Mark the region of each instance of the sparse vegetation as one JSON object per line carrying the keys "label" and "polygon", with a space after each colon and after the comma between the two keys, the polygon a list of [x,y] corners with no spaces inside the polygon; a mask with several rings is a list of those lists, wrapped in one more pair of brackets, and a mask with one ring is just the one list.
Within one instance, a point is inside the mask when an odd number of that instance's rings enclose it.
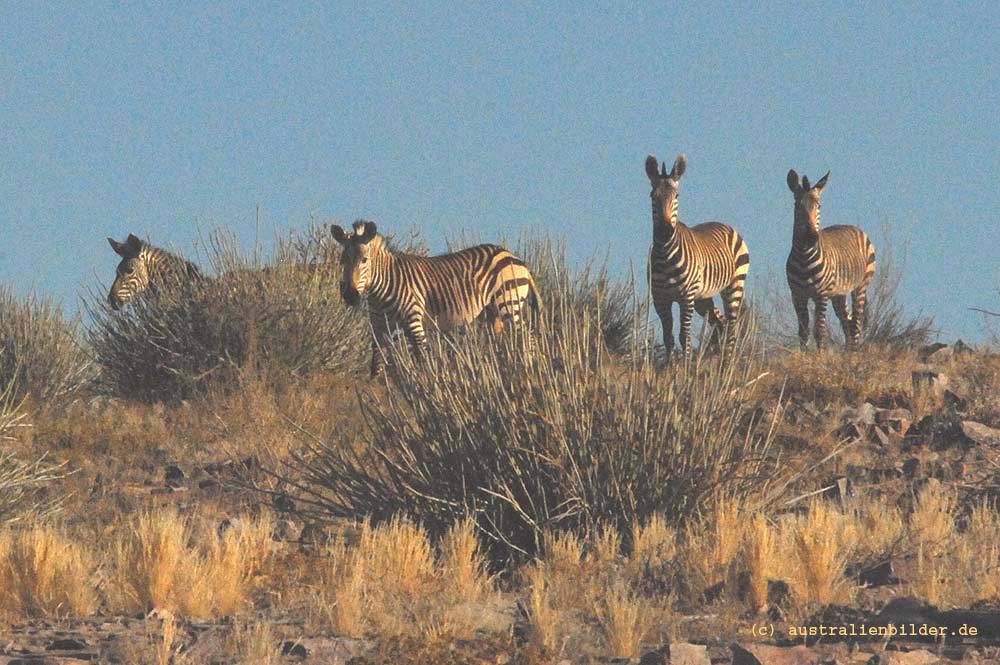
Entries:
{"label": "sparse vegetation", "polygon": [[[361,312],[319,312],[323,297],[339,303],[335,275],[302,268],[328,260],[323,228],[283,240],[272,259],[237,251],[225,237],[209,249],[216,278],[188,305],[206,314],[212,296],[227,304],[227,350],[215,346],[216,368],[200,378],[189,350],[209,347],[204,338],[140,344],[139,325],[163,324],[146,302],[94,323],[128,334],[113,343],[136,345],[120,361],[162,363],[96,399],[74,399],[78,386],[47,402],[16,386],[32,377],[17,370],[5,379],[0,406],[0,633],[28,620],[61,620],[69,631],[84,616],[146,615],[142,621],[91,620],[82,625],[122,630],[122,639],[87,643],[110,660],[141,663],[209,662],[212,648],[242,662],[283,663],[306,649],[314,659],[358,651],[387,662],[538,662],[618,656],[635,658],[665,643],[747,640],[733,628],[768,618],[778,629],[852,611],[871,619],[888,597],[911,595],[944,608],[993,607],[1000,599],[1000,551],[995,544],[1000,455],[989,428],[1000,427],[1000,355],[988,347],[943,354],[929,365],[950,392],[913,385],[914,351],[892,343],[872,345],[857,353],[789,354],[761,347],[755,316],[745,317],[735,356],[725,363],[709,353],[664,365],[629,284],[609,281],[602,267],[572,272],[558,244],[525,242],[520,250],[539,277],[545,309],[530,338],[515,334],[496,339],[476,327],[450,338],[434,336],[425,358],[417,362],[403,343],[385,380],[364,380],[369,334]],[[302,328],[327,325],[325,316],[343,316],[344,336],[326,346]],[[314,360],[350,344],[353,360]],[[42,519],[47,508],[61,506],[57,519]],[[289,293],[305,274],[304,292]]]}
{"label": "sparse vegetation", "polygon": [[88,358],[81,345],[78,322],[66,320],[61,309],[49,300],[32,294],[20,298],[6,285],[0,285],[0,386],[3,390],[3,404],[20,404],[27,397],[40,406],[56,407],[75,397],[90,379]]}
{"label": "sparse vegetation", "polygon": [[140,298],[120,312],[112,312],[98,295],[89,306],[93,323],[88,337],[99,367],[98,388],[107,394],[139,401],[178,401],[220,387],[241,385],[239,380],[266,374],[276,381],[324,369],[351,372],[362,365],[363,354],[357,341],[367,333],[365,320],[342,302],[337,288],[338,266],[316,240],[294,238],[280,242],[275,260],[264,264],[255,253],[242,252],[228,235],[220,233],[213,236],[209,245],[210,259],[220,276],[183,285],[153,298]]}
{"label": "sparse vegetation", "polygon": [[353,518],[369,515],[382,519],[400,512],[414,516],[436,536],[460,516],[469,512],[491,540],[495,562],[535,553],[545,530],[570,528],[588,534],[599,525],[611,526],[624,536],[633,522],[661,512],[678,521],[710,505],[716,491],[724,487],[739,496],[758,492],[765,485],[769,424],[755,416],[751,393],[759,370],[751,336],[743,335],[732,363],[702,356],[660,373],[649,354],[636,354],[626,363],[616,362],[596,341],[602,330],[587,312],[565,308],[554,312],[560,335],[539,334],[531,341],[515,334],[498,341],[473,331],[456,340],[433,343],[422,362],[403,360],[391,378],[392,403],[381,403],[370,393],[361,400],[372,431],[370,448],[360,452],[339,443],[305,442],[307,452],[295,458],[290,467],[305,500],[320,516]]}

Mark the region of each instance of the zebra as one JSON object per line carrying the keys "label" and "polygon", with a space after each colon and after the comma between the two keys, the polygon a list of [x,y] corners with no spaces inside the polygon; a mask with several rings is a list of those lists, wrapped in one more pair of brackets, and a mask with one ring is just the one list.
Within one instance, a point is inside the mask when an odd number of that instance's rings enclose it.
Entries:
{"label": "zebra", "polygon": [[[739,316],[750,259],[748,248],[742,237],[731,227],[719,222],[709,222],[690,227],[678,221],[678,182],[686,171],[686,156],[678,155],[670,173],[666,172],[666,164],[662,163],[659,172],[657,157],[647,156],[645,167],[651,186],[653,238],[649,261],[649,276],[652,299],[663,328],[663,340],[669,359],[674,349],[672,305],[678,301],[681,319],[679,341],[683,354],[689,353],[692,316],[695,311],[714,325],[715,333],[725,333],[725,349],[730,353],[735,346],[734,325]],[[724,320],[712,299],[717,293],[721,295],[725,312]]]}
{"label": "zebra", "polygon": [[[833,307],[845,335],[845,346],[849,349],[859,346],[864,325],[867,289],[875,270],[875,250],[867,234],[857,226],[837,225],[820,229],[821,195],[829,176],[829,172],[812,186],[806,176],[800,177],[792,168],[787,175],[787,184],[794,196],[794,220],[792,244],[786,265],[787,278],[798,323],[798,331],[801,350],[807,349],[809,333],[808,300],[814,300],[814,333],[817,349],[822,349],[826,335],[826,313],[828,300],[832,301]],[[847,294],[851,295],[853,311],[848,313]]]}
{"label": "zebra", "polygon": [[200,270],[195,264],[167,251],[150,245],[133,234],[129,234],[125,242],[119,242],[109,237],[107,239],[112,248],[122,259],[116,269],[116,276],[111,286],[108,296],[108,302],[113,310],[119,310],[148,289],[152,294],[165,287],[193,282],[200,282],[204,279]]}
{"label": "zebra", "polygon": [[414,351],[419,354],[426,345],[425,320],[430,317],[443,332],[480,320],[490,325],[496,334],[502,334],[506,322],[518,325],[526,301],[537,314],[542,304],[536,284],[527,266],[517,257],[503,247],[485,244],[438,256],[426,257],[391,251],[373,221],[359,220],[353,224],[353,234],[336,225],[331,226],[332,236],[341,245],[343,273],[340,290],[346,305],[355,306],[367,295],[370,322],[374,333],[370,374],[374,377],[381,372],[383,361],[381,350],[389,340],[394,329],[401,326]]}

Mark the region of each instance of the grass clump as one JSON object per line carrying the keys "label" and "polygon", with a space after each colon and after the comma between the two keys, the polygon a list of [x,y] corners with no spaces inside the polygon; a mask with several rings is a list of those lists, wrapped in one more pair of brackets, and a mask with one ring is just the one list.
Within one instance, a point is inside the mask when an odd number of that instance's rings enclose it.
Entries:
{"label": "grass clump", "polygon": [[94,567],[91,552],[56,528],[40,524],[17,532],[0,532],[0,613],[16,616],[57,618],[87,616],[97,610],[97,595],[92,579]]}
{"label": "grass clump", "polygon": [[197,535],[191,522],[171,510],[137,515],[129,529],[114,545],[115,574],[113,603],[128,611],[148,612],[153,609],[204,618],[234,615],[248,605],[254,576],[263,566],[271,552],[270,523],[265,519],[236,522],[220,535],[209,530]]}
{"label": "grass clump", "polygon": [[64,403],[79,394],[88,382],[90,365],[86,352],[80,342],[78,321],[68,321],[63,315],[61,308],[49,300],[32,295],[19,297],[7,285],[0,285],[0,384],[4,389],[5,397],[18,404],[27,397],[34,403],[51,407]]}
{"label": "grass clump", "polygon": [[371,633],[380,635],[418,637],[431,640],[448,637],[470,637],[477,627],[478,613],[469,610],[491,587],[473,524],[470,520],[460,521],[443,537],[435,549],[426,530],[412,521],[398,517],[380,526],[363,525],[357,545],[335,544],[329,549],[329,564],[321,575],[320,604],[329,626],[340,634],[359,636]]}

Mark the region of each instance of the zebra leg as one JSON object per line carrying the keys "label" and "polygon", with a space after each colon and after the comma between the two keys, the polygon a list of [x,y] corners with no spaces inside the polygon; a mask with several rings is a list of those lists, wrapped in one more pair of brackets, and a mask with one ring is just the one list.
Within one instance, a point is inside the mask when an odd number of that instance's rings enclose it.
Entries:
{"label": "zebra leg", "polygon": [[832,305],[835,313],[841,325],[845,338],[845,345],[847,349],[853,348],[853,327],[850,313],[848,311],[846,295],[836,295],[831,298]]}
{"label": "zebra leg", "polygon": [[708,344],[714,348],[718,344],[725,329],[725,325],[720,312],[715,306],[712,298],[707,298],[695,301],[694,306],[695,310],[712,328]]}
{"label": "zebra leg", "polygon": [[796,296],[793,292],[793,304],[798,322],[798,334],[800,341],[800,347],[801,351],[807,351],[809,332],[809,321],[808,298]]}
{"label": "zebra leg", "polygon": [[389,326],[385,316],[379,316],[374,314],[370,314],[370,320],[373,330],[372,352],[370,370],[370,374],[373,378],[379,375],[383,371],[390,342]]}
{"label": "zebra leg", "polygon": [[828,299],[824,297],[818,297],[814,299],[815,306],[814,327],[814,337],[816,342],[817,350],[821,351],[824,345],[827,333],[827,326],[826,322]]}
{"label": "zebra leg", "polygon": [[860,346],[863,330],[865,324],[867,293],[867,286],[863,286],[852,292],[852,332],[851,336],[852,342],[855,346]]}
{"label": "zebra leg", "polygon": [[409,314],[405,319],[403,325],[405,333],[416,358],[422,357],[426,344],[426,337],[423,320],[424,320],[424,312],[421,310]]}
{"label": "zebra leg", "polygon": [[669,303],[662,308],[658,307],[656,309],[660,318],[663,331],[663,342],[667,359],[669,360],[672,356],[674,347],[673,324],[673,320],[672,313],[673,303]]}
{"label": "zebra leg", "polygon": [[693,299],[689,297],[685,297],[680,303],[680,312],[681,320],[680,324],[679,341],[682,353],[686,355],[690,353],[691,339],[691,330],[692,320],[695,308],[695,303]]}

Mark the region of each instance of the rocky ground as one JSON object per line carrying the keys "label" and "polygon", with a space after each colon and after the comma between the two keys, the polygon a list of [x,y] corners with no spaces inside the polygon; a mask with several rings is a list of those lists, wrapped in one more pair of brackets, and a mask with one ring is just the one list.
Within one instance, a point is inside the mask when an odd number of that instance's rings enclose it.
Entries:
{"label": "rocky ground", "polygon": [[[721,664],[850,663],[917,665],[940,662],[1000,663],[1000,609],[985,601],[970,607],[936,607],[911,595],[912,552],[902,551],[886,560],[853,562],[848,570],[860,589],[851,606],[828,606],[804,619],[784,614],[781,582],[773,584],[771,603],[760,615],[723,609],[680,617],[687,627],[684,639],[643,645],[641,658],[615,659],[596,653],[577,653],[570,643],[562,653],[538,654],[526,646],[521,590],[503,589],[491,601],[501,629],[481,632],[473,639],[439,641],[373,636],[362,640],[316,632],[301,606],[269,600],[255,604],[252,616],[201,622],[161,614],[101,616],[63,620],[17,619],[0,627],[0,664],[97,662],[102,663],[463,663],[598,662],[689,665]],[[783,403],[782,426],[777,439],[783,454],[813,461],[815,433],[822,428],[833,444],[829,461],[817,467],[817,478],[809,492],[839,503],[872,489],[903,504],[928,484],[952,486],[971,501],[1000,495],[1000,395],[975,378],[975,351],[960,343],[928,346],[891,371],[896,376],[908,376],[911,386],[878,386],[851,404],[814,394],[791,392]],[[95,512],[108,514],[135,506],[207,507],[222,528],[248,496],[233,483],[252,474],[258,459],[211,453],[201,458],[172,455],[169,449],[153,449],[114,483],[97,467],[84,468],[71,482],[78,492],[67,509],[70,523],[93,502]],[[290,550],[307,552],[329,537],[331,531],[298,518],[293,500],[275,500],[274,539]],[[888,639],[880,635],[862,635],[859,631],[894,625],[913,634]],[[921,627],[933,627],[939,634],[921,634]],[[265,632],[251,633],[259,624],[268,626]]]}

